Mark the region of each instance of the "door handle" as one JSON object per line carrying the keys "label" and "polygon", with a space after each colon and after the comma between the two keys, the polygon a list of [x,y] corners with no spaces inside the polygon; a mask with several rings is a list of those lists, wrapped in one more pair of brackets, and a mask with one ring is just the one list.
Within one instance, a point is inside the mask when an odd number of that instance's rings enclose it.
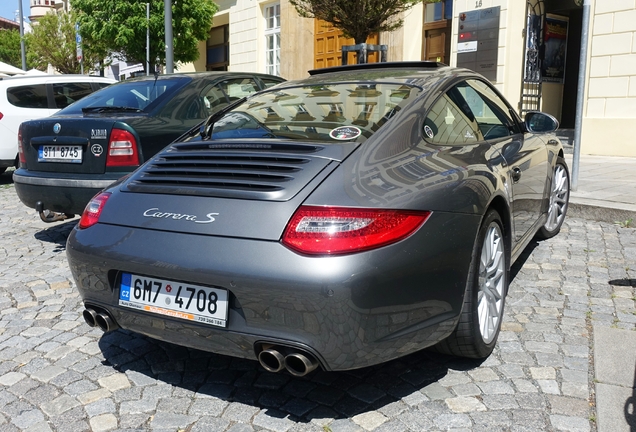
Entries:
{"label": "door handle", "polygon": [[521,177],[522,171],[518,167],[514,167],[513,169],[512,167],[512,171],[511,175],[512,179],[515,183],[519,181]]}

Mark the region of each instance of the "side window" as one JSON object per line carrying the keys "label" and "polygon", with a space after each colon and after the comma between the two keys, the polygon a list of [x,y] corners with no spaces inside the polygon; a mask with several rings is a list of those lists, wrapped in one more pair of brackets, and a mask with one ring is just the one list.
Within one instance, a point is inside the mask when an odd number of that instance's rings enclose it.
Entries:
{"label": "side window", "polygon": [[222,109],[230,103],[247,96],[259,90],[258,85],[254,79],[250,78],[238,78],[224,81],[208,88],[203,91],[201,99],[208,116]]}
{"label": "side window", "polygon": [[91,83],[65,83],[53,84],[53,91],[56,108],[63,108],[93,92]]}
{"label": "side window", "polygon": [[279,80],[275,80],[270,78],[266,78],[262,77],[261,80],[266,88],[269,88],[275,85],[279,84],[284,81]]}
{"label": "side window", "polygon": [[428,113],[423,125],[423,136],[430,142],[437,144],[464,144],[473,143],[482,140],[483,138],[474,117],[465,102],[461,100],[461,94],[455,87],[443,95],[432,107]]}
{"label": "side window", "polygon": [[250,78],[241,78],[235,79],[227,80],[220,84],[226,94],[228,95],[230,102],[247,96],[259,90],[258,86],[254,79]]}
{"label": "side window", "polygon": [[17,107],[26,108],[35,108],[48,109],[48,104],[46,86],[45,84],[40,84],[38,85],[30,85],[14,87],[7,89],[7,96],[9,103]]}
{"label": "side window", "polygon": [[468,80],[467,83],[470,87],[464,87],[469,103],[484,134],[485,139],[491,139],[504,137],[519,132],[518,126],[508,113],[509,107],[486,83],[476,80]]}
{"label": "side window", "polygon": [[219,85],[214,85],[209,87],[202,92],[202,101],[208,116],[215,112],[228,105],[228,100],[226,95],[222,89]]}

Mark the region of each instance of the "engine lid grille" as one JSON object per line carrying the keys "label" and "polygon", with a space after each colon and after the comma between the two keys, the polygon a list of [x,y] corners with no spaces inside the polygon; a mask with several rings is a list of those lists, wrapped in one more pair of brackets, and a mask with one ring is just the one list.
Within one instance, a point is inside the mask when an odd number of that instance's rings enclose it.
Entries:
{"label": "engine lid grille", "polygon": [[174,144],[156,156],[126,182],[125,190],[135,192],[252,199],[264,200],[285,201],[293,197],[331,162],[341,160],[343,155],[352,151],[353,147],[343,150],[334,148],[340,146],[273,142],[269,143],[237,142],[208,142],[203,142]]}

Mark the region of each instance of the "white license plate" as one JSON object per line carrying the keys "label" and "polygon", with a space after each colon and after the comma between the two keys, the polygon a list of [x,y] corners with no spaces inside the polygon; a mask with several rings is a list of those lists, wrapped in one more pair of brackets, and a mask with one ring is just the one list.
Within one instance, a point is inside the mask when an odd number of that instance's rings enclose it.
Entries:
{"label": "white license plate", "polygon": [[152,313],[174,317],[221,327],[227,327],[228,295],[227,290],[141,276],[127,273],[123,273],[120,289],[119,300],[119,305]]}
{"label": "white license plate", "polygon": [[41,145],[38,150],[38,162],[59,162],[82,163],[82,146],[45,145]]}

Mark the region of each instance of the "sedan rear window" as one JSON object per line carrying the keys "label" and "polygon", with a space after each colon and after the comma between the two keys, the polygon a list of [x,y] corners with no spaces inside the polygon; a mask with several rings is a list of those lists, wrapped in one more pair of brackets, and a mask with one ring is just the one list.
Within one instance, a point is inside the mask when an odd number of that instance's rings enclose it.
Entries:
{"label": "sedan rear window", "polygon": [[64,115],[71,114],[80,114],[84,112],[104,112],[127,111],[148,112],[160,102],[185,85],[191,80],[180,78],[178,79],[144,80],[135,80],[127,81],[112,85],[94,93],[86,97],[64,109],[58,113]]}
{"label": "sedan rear window", "polygon": [[382,84],[354,82],[350,83],[325,84],[307,87],[294,87],[256,94],[214,123],[212,139],[225,138],[247,138],[270,137],[305,140],[335,141],[352,141],[361,142],[368,138],[387,121],[415,98],[422,90],[418,87],[397,83],[386,83]]}

